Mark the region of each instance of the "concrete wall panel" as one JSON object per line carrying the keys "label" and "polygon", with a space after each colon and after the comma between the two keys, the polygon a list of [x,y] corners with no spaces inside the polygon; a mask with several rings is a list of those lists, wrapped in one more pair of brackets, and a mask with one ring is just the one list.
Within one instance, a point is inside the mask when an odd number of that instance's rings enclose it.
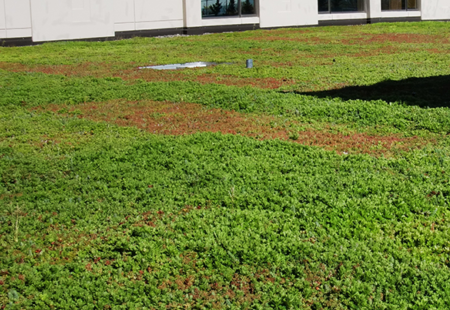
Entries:
{"label": "concrete wall panel", "polygon": [[255,24],[259,24],[260,21],[259,17],[248,17],[238,18],[240,17],[233,18],[227,17],[229,18],[212,18],[204,19],[202,22],[202,26],[212,26],[233,25],[238,25]]}
{"label": "concrete wall panel", "polygon": [[114,0],[114,22],[117,23],[134,23],[135,21],[135,5],[134,0]]}
{"label": "concrete wall panel", "polygon": [[[5,6],[5,0],[0,0],[0,30],[5,30],[6,28],[6,23]],[[6,38],[6,33],[5,36]],[[1,35],[0,37],[1,39]]]}
{"label": "concrete wall panel", "polygon": [[201,0],[184,0],[184,26],[187,27],[198,27],[202,26]]}
{"label": "concrete wall panel", "polygon": [[309,25],[318,25],[318,4],[317,0],[279,0],[275,1],[271,0],[260,0],[259,10],[260,12],[260,25],[262,28],[279,27]]}
{"label": "concrete wall panel", "polygon": [[135,31],[136,29],[136,25],[133,21],[133,23],[116,23],[114,24],[114,28],[115,32],[128,31]]}
{"label": "concrete wall panel", "polygon": [[367,0],[368,3],[365,5],[367,5],[368,17],[371,18],[376,18],[381,17],[381,0]]}
{"label": "concrete wall panel", "polygon": [[136,23],[136,30],[150,30],[161,29],[182,28],[183,26],[183,20],[176,20],[172,21],[162,21],[142,22]]}
{"label": "concrete wall panel", "polygon": [[116,32],[121,31],[132,31],[136,30],[135,19],[135,4],[134,0],[114,0],[114,8],[113,6],[114,14],[114,29]]}
{"label": "concrete wall panel", "polygon": [[110,0],[32,0],[32,11],[33,41],[37,42],[42,41],[63,40],[104,37],[114,36],[114,24],[113,7]]}
{"label": "concrete wall panel", "polygon": [[158,29],[177,28],[181,28],[184,26],[183,17],[183,0],[170,0],[160,1],[138,0],[114,0],[114,25],[115,31],[151,30]]}
{"label": "concrete wall panel", "polygon": [[422,19],[425,20],[450,20],[450,1],[448,0],[423,0],[421,1],[422,11]]}
{"label": "concrete wall panel", "polygon": [[30,4],[30,0],[4,0],[4,4],[6,20],[6,29],[16,29],[31,28],[31,21]]}
{"label": "concrete wall panel", "polygon": [[0,27],[1,31],[0,36],[2,38],[12,38],[27,37],[31,37],[32,31],[31,26],[30,0],[0,0]]}
{"label": "concrete wall panel", "polygon": [[169,0],[159,1],[139,0],[135,0],[135,15],[137,23],[144,22],[174,21],[174,20],[183,21],[183,0]]}
{"label": "concrete wall panel", "polygon": [[6,38],[27,38],[32,37],[32,29],[30,28],[25,28],[21,29],[7,29],[6,32]]}
{"label": "concrete wall panel", "polygon": [[322,21],[341,20],[348,20],[355,19],[353,20],[361,19],[365,19],[369,16],[366,12],[363,12],[359,13],[343,13],[323,14],[319,14],[318,19]]}

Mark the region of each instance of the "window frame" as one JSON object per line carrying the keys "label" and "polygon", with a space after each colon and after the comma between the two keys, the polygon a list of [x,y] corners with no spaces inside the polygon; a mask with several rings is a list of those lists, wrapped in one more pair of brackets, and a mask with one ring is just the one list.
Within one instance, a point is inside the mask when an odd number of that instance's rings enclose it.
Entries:
{"label": "window frame", "polygon": [[[254,17],[259,16],[258,11],[259,13],[259,0],[253,0],[254,2],[254,9],[255,13],[251,14],[242,14],[242,5],[245,0],[236,0],[238,9],[238,14],[234,15],[223,15],[213,16],[215,15],[205,16],[203,14],[203,6],[201,9],[202,15],[202,19],[208,19],[227,18],[239,18]],[[215,0],[206,0],[206,3],[210,2],[209,1],[213,4],[217,1]]]}
{"label": "window frame", "polygon": [[318,11],[319,14],[348,14],[363,13],[367,13],[367,1],[365,0],[360,0],[363,1],[363,9],[360,11],[331,11],[331,1],[333,0],[327,0],[328,2],[328,11]]}
{"label": "window frame", "polygon": [[416,8],[414,9],[408,9],[407,2],[409,0],[403,0],[401,1],[405,1],[405,9],[389,10],[383,10],[382,5],[382,0],[381,0],[381,4],[380,2],[381,8],[381,12],[405,12],[412,11],[412,12],[416,11],[420,11],[420,0],[416,0]]}

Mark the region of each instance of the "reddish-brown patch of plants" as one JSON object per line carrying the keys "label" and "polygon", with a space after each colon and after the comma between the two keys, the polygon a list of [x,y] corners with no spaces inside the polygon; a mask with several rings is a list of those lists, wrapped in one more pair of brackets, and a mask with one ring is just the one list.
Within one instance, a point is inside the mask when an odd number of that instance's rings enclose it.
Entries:
{"label": "reddish-brown patch of plants", "polygon": [[18,193],[16,194],[4,194],[0,195],[0,200],[9,200],[9,199],[11,200],[17,197],[22,197],[23,195],[22,193]]}
{"label": "reddish-brown patch of plants", "polygon": [[416,34],[389,33],[388,33],[386,34],[363,34],[357,37],[348,39],[343,39],[342,42],[343,44],[354,45],[369,44],[392,43],[408,43],[413,44],[436,43],[449,43],[448,39],[441,36],[436,35]]}
{"label": "reddish-brown patch of plants", "polygon": [[432,54],[449,54],[450,52],[449,50],[443,50],[435,48],[431,49],[427,49],[428,52]]}
{"label": "reddish-brown patch of plants", "polygon": [[246,40],[259,41],[268,41],[277,42],[277,41],[305,43],[314,45],[319,44],[331,44],[329,43],[338,44],[352,45],[369,44],[392,43],[415,43],[419,44],[430,43],[449,43],[449,39],[438,35],[394,33],[378,34],[368,34],[364,33],[357,35],[347,35],[343,38],[338,38],[330,39],[329,37],[311,36],[312,35],[304,36],[289,36],[290,33],[284,33],[288,36],[283,36],[279,33],[275,33],[271,35],[263,34],[246,38]]}
{"label": "reddish-brown patch of plants", "polygon": [[262,139],[277,139],[295,142],[305,145],[322,147],[328,150],[334,150],[340,153],[366,153],[375,155],[390,154],[397,150],[407,151],[413,148],[419,148],[433,141],[415,137],[404,138],[397,135],[384,136],[353,132],[340,132],[338,127],[326,126],[320,130],[306,127],[295,121],[283,119],[278,117],[263,115],[252,115],[218,109],[209,109],[199,104],[158,102],[151,101],[137,102],[130,102],[122,100],[115,100],[103,103],[88,103],[72,106],[51,105],[44,108],[34,108],[40,110],[50,110],[57,113],[70,113],[76,110],[81,114],[77,116],[95,121],[103,121],[116,124],[120,126],[134,126],[155,134],[172,135],[180,135],[193,134],[199,132],[219,132],[225,134],[237,134]]}
{"label": "reddish-brown patch of plants", "polygon": [[203,74],[198,74],[197,69],[189,69],[186,71],[166,71],[146,69],[139,69],[131,64],[117,69],[114,64],[100,64],[86,63],[74,65],[35,65],[31,66],[15,63],[8,63],[0,62],[0,68],[12,72],[37,72],[47,74],[55,74],[69,76],[92,76],[100,78],[111,77],[116,77],[130,81],[141,79],[150,82],[190,81],[197,82],[204,84],[211,84],[211,83],[242,87],[249,86],[266,89],[276,89],[282,86],[292,84],[292,82],[286,79],[264,78],[250,78],[228,75],[223,75],[215,73]]}
{"label": "reddish-brown patch of plants", "polygon": [[18,63],[0,62],[0,69],[6,70],[12,72],[37,72],[47,74],[54,74],[70,76],[108,76],[111,72],[111,66],[99,63],[82,63],[74,65],[26,65]]}

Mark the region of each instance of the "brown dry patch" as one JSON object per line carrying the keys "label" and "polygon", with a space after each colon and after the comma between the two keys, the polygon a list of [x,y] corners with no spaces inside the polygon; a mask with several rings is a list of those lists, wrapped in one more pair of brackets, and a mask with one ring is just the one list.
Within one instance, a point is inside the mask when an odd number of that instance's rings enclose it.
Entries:
{"label": "brown dry patch", "polygon": [[12,72],[35,72],[47,74],[52,74],[83,77],[84,76],[91,76],[100,78],[111,77],[119,78],[129,81],[140,79],[150,82],[190,81],[205,84],[219,84],[242,87],[247,86],[266,89],[276,89],[286,85],[291,85],[293,82],[286,79],[264,78],[247,78],[229,75],[223,75],[215,73],[205,74],[199,74],[199,69],[188,69],[188,71],[168,71],[145,69],[139,69],[131,64],[118,68],[113,64],[100,64],[86,63],[74,65],[52,65],[48,66],[42,65],[37,65],[29,66],[17,63],[10,63],[0,62],[0,69],[6,70]]}
{"label": "brown dry patch", "polygon": [[320,264],[318,268],[314,268],[314,271],[310,269],[309,261],[305,260],[303,262],[306,281],[308,282],[312,290],[312,294],[308,298],[304,298],[303,301],[306,305],[311,306],[318,300],[321,300],[325,305],[331,309],[339,309],[340,302],[339,301],[339,295],[342,287],[334,285],[332,286],[330,291],[324,290],[324,285],[326,284],[330,285],[330,280],[336,277],[344,263],[340,263],[336,268],[328,268],[325,264]]}
{"label": "brown dry patch", "polygon": [[315,45],[318,44],[334,44],[357,45],[377,44],[388,43],[406,43],[415,44],[438,43],[449,43],[449,39],[438,35],[414,34],[396,34],[392,33],[384,34],[370,34],[350,35],[344,36],[347,38],[332,38],[307,35],[309,36],[281,36],[278,33],[273,35],[262,35],[246,38],[246,40],[257,41],[271,41],[275,42],[280,41],[306,43]]}
{"label": "brown dry patch", "polygon": [[197,286],[192,288],[193,284],[196,279],[192,276],[186,278],[178,276],[174,279],[169,279],[162,281],[161,285],[158,286],[158,289],[169,292],[177,292],[181,291],[186,294],[184,308],[192,308],[194,305],[207,304],[213,309],[223,309],[223,304],[226,299],[242,306],[247,305],[244,309],[247,309],[249,305],[250,305],[261,297],[256,291],[255,286],[250,278],[235,273],[231,281],[215,282],[211,282],[210,276],[202,276],[202,282],[208,282],[208,288],[201,289]]}
{"label": "brown dry patch", "polygon": [[24,195],[21,193],[17,193],[15,194],[4,194],[0,195],[0,200],[12,200],[17,197],[21,197]]}
{"label": "brown dry patch", "polygon": [[[334,65],[333,59],[337,57],[356,57],[361,58],[377,56],[382,55],[388,55],[409,53],[413,53],[418,51],[417,49],[407,48],[409,49],[404,49],[394,46],[384,46],[377,48],[367,48],[363,50],[352,51],[350,50],[332,54],[327,52],[320,52],[313,54],[305,53],[297,54],[294,61],[276,62],[278,61],[261,61],[258,63],[274,67],[284,68],[282,67],[292,67],[297,66],[308,67]],[[365,61],[371,61],[369,58]]]}
{"label": "brown dry patch", "polygon": [[87,103],[74,106],[50,105],[43,108],[33,108],[33,110],[48,110],[58,113],[69,114],[75,110],[82,113],[78,117],[85,118],[95,121],[102,121],[116,124],[120,126],[134,126],[155,134],[172,135],[180,135],[193,134],[199,132],[219,132],[223,134],[235,134],[252,137],[259,139],[279,139],[310,146],[317,146],[329,150],[334,150],[340,153],[367,153],[376,156],[383,155],[391,155],[397,151],[407,151],[414,148],[420,148],[432,141],[417,137],[404,138],[399,135],[384,136],[345,131],[336,126],[326,126],[320,130],[306,127],[298,122],[268,115],[258,115],[246,114],[218,109],[209,109],[199,104],[183,103],[156,102],[152,101],[132,102],[121,100],[115,100],[103,103]]}
{"label": "brown dry patch", "polygon": [[436,43],[449,43],[448,39],[441,36],[436,35],[414,34],[361,34],[363,36],[340,40],[343,44],[352,45],[372,44],[389,43],[408,43],[413,44]]}
{"label": "brown dry patch", "polygon": [[187,69],[187,71],[166,70],[136,69],[132,69],[128,70],[125,70],[119,73],[113,73],[112,76],[121,78],[125,80],[132,80],[141,79],[150,82],[188,81],[197,82],[203,84],[220,84],[230,86],[237,86],[241,87],[248,86],[267,89],[276,89],[282,86],[292,84],[292,82],[286,79],[264,78],[247,78],[229,75],[223,75],[215,73],[201,74],[197,74],[201,69]]}
{"label": "brown dry patch", "polygon": [[[213,73],[209,74],[193,75],[195,74],[188,75],[182,72],[174,71],[141,70],[138,72],[128,72],[131,74],[125,75],[115,75],[115,77],[119,77],[127,80],[138,79],[142,79],[149,82],[153,82],[157,81],[161,82],[180,81],[188,81],[197,82],[203,84],[220,84],[230,86],[236,86],[243,87],[248,86],[266,89],[276,89],[286,85],[291,85],[293,82],[286,79],[264,78],[247,78],[235,76],[217,74]],[[196,70],[195,68],[190,70]]]}
{"label": "brown dry patch", "polygon": [[410,50],[406,50],[406,51],[394,46],[385,46],[378,48],[369,50],[361,51],[353,54],[349,54],[346,56],[355,57],[365,57],[378,56],[384,54],[393,54],[402,53],[413,52]]}
{"label": "brown dry patch", "polygon": [[12,72],[32,72],[48,74],[71,76],[94,76],[98,77],[109,76],[112,69],[112,65],[107,65],[99,63],[84,63],[73,65],[27,65],[16,63],[0,62],[0,69]]}
{"label": "brown dry patch", "polygon": [[443,50],[435,48],[431,49],[427,49],[428,52],[432,54],[450,54],[450,50]]}
{"label": "brown dry patch", "polygon": [[[24,263],[24,260],[32,256],[38,263],[47,262],[53,265],[57,264],[62,265],[72,262],[80,250],[98,246],[102,241],[102,237],[96,234],[86,233],[80,233],[77,228],[75,220],[72,220],[72,224],[67,225],[53,224],[48,225],[48,219],[52,218],[56,221],[59,220],[57,212],[51,213],[47,212],[40,214],[30,214],[22,212],[19,216],[22,217],[30,216],[40,222],[46,228],[40,229],[32,238],[30,234],[26,236],[36,243],[31,245],[30,251],[21,250],[17,250],[7,247],[5,252],[19,264]],[[10,220],[9,225],[13,225]],[[52,235],[51,239],[47,238]]]}

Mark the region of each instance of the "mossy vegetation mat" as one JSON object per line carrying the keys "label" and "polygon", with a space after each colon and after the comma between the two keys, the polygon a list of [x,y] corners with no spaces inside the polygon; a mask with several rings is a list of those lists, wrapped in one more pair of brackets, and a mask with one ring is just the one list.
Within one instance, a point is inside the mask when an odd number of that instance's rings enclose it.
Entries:
{"label": "mossy vegetation mat", "polygon": [[[450,29],[447,23],[414,23],[258,31],[186,37],[137,39],[98,43],[49,43],[34,47],[0,48],[0,308],[7,309],[448,309],[450,305],[450,176],[450,111],[449,107]],[[139,66],[193,61],[233,62],[234,64],[169,72],[138,70]],[[254,58],[255,70],[244,69],[246,58]]]}

